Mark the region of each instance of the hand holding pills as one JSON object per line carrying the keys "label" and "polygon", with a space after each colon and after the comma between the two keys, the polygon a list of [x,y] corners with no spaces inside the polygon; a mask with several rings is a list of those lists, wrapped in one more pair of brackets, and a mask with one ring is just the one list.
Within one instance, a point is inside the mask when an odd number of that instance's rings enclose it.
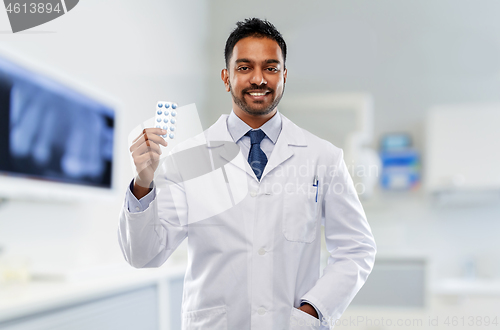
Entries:
{"label": "hand holding pills", "polygon": [[136,169],[137,175],[134,181],[134,185],[133,194],[139,199],[146,195],[150,191],[149,187],[154,178],[154,174],[159,164],[160,155],[162,153],[160,145],[166,146],[169,144],[163,139],[162,135],[166,134],[166,130],[159,128],[146,128],[132,143],[130,150]]}
{"label": "hand holding pills", "polygon": [[155,128],[146,128],[132,143],[130,150],[136,169],[137,175],[134,182],[133,194],[139,199],[149,193],[151,184],[154,178],[155,171],[158,167],[160,158],[162,152],[160,145],[165,147],[169,144],[166,141],[167,138],[174,139],[175,135],[177,108],[177,103],[160,101],[156,103],[155,112]]}
{"label": "hand holding pills", "polygon": [[155,171],[158,167],[161,153],[160,144],[166,147],[168,144],[161,136],[167,133],[166,131],[160,128],[145,128],[142,132],[132,143],[130,150],[137,172],[137,176],[135,179],[134,186],[139,185],[140,187],[149,189],[149,186],[153,180]]}

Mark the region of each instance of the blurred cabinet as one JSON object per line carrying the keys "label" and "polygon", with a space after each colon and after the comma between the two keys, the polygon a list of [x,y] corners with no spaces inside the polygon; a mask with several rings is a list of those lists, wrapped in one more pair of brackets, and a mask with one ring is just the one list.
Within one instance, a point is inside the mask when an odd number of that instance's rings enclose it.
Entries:
{"label": "blurred cabinet", "polygon": [[376,258],[374,267],[365,284],[360,290],[351,303],[352,306],[383,308],[393,308],[393,307],[413,309],[422,309],[426,307],[427,303],[427,284],[428,280],[427,261],[425,257],[382,257]]}
{"label": "blurred cabinet", "polygon": [[154,271],[137,271],[130,275],[114,276],[99,280],[68,283],[62,282],[58,284],[53,282],[34,282],[16,291],[16,297],[0,292],[0,329],[5,330],[109,330],[113,329],[128,330],[176,330],[181,328],[181,309],[183,286],[184,270],[181,266],[179,269],[169,269]]}
{"label": "blurred cabinet", "polygon": [[43,312],[4,322],[0,322],[0,328],[4,330],[85,330],[91,329],[94,330],[117,329],[126,330],[131,329],[154,330],[158,330],[158,291],[156,285],[151,285],[146,287],[127,292],[89,301],[85,301],[77,304]]}
{"label": "blurred cabinet", "polygon": [[500,104],[478,105],[463,105],[435,106],[429,110],[426,123],[426,133],[427,141],[426,145],[425,182],[426,189],[445,203],[452,202],[456,205],[471,204],[490,200],[497,203],[500,201],[499,195],[500,187],[500,155],[496,144],[500,138],[500,131],[498,127],[500,120]]}

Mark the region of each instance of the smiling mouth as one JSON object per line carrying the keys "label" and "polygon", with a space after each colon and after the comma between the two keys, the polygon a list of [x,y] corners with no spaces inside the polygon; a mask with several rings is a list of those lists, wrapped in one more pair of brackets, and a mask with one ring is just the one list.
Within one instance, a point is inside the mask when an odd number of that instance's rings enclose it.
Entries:
{"label": "smiling mouth", "polygon": [[245,94],[249,95],[249,97],[250,97],[256,101],[261,101],[265,99],[272,91],[270,90],[251,90],[249,91],[245,91]]}
{"label": "smiling mouth", "polygon": [[267,91],[265,92],[251,92],[247,93],[250,94],[252,96],[264,96],[270,92]]}

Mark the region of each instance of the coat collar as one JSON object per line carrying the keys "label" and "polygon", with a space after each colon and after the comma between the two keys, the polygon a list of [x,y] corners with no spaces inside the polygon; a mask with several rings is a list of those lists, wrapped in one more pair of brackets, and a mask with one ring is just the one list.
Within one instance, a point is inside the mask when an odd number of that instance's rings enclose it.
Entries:
{"label": "coat collar", "polygon": [[[241,151],[235,156],[235,144],[227,128],[227,121],[228,115],[222,115],[215,124],[210,127],[206,132],[206,138],[208,147],[214,151],[227,161],[232,163],[248,173],[256,180],[257,179],[247,160],[241,161],[243,158]],[[264,171],[261,180],[271,171],[289,158],[293,156],[295,147],[307,147],[307,142],[303,130],[279,112],[282,120],[282,129]],[[235,158],[241,158],[235,162]]]}

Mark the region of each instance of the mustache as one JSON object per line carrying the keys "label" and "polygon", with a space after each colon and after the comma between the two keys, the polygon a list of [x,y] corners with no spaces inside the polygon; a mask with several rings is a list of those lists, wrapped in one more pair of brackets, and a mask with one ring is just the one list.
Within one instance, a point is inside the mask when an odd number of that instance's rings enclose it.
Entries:
{"label": "mustache", "polygon": [[255,91],[259,90],[273,92],[275,91],[273,89],[266,86],[267,85],[263,85],[257,86],[259,85],[251,85],[251,87],[243,89],[242,92],[243,93],[248,93],[248,91]]}

